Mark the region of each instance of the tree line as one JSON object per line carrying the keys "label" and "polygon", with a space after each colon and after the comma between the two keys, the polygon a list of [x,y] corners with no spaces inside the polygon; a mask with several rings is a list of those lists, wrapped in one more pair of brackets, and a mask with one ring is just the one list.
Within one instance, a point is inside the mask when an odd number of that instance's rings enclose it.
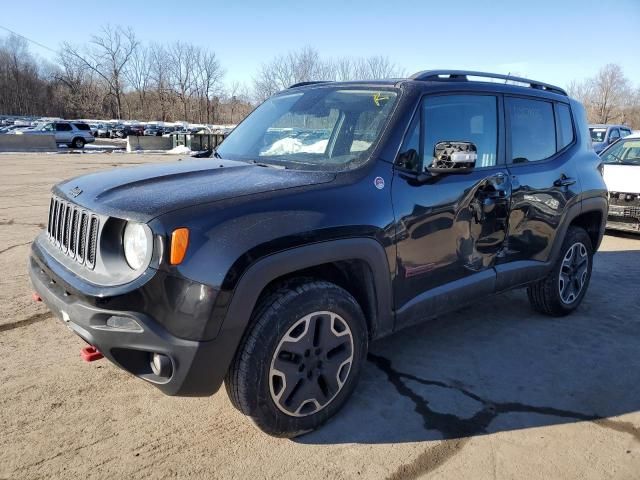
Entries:
{"label": "tree line", "polygon": [[[26,39],[12,34],[0,40],[0,114],[46,116],[69,118],[103,118],[172,121],[215,124],[239,122],[261,101],[294,83],[316,80],[344,80],[404,77],[406,72],[385,56],[324,58],[314,48],[306,47],[278,56],[259,66],[251,82],[224,84],[225,70],[213,50],[180,41],[166,44],[141,42],[131,28],[107,25],[82,45],[62,43],[53,61],[44,61],[31,54]],[[625,123],[640,129],[640,87],[632,84],[618,65],[611,64],[603,67],[595,77],[571,82],[568,93],[583,102],[591,123]]]}

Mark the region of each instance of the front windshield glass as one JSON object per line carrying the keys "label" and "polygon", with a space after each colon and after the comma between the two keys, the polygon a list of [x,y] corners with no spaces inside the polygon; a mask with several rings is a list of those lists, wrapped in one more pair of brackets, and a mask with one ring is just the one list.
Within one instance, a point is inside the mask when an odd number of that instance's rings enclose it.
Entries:
{"label": "front windshield glass", "polygon": [[612,164],[635,165],[640,166],[640,138],[637,139],[623,140],[615,144],[610,148],[606,150],[602,156],[603,163],[608,164]]}
{"label": "front windshield glass", "polygon": [[367,160],[392,110],[397,94],[394,90],[349,89],[333,88],[317,88],[298,92],[281,94],[268,99],[234,130],[217,150],[223,158],[271,164],[278,164],[293,168],[333,170],[344,170],[354,168]]}
{"label": "front windshield glass", "polygon": [[606,134],[606,129],[598,128],[590,128],[589,131],[590,129],[591,138],[592,142],[597,143],[604,142],[604,141]]}

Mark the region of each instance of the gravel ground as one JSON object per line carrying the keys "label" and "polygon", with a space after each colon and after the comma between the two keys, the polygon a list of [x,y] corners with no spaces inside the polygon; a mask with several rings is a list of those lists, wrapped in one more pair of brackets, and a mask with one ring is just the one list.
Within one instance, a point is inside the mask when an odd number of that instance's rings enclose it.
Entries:
{"label": "gravel ground", "polygon": [[67,154],[0,155],[0,396],[0,478],[126,478],[130,477],[285,478],[520,478],[639,479],[640,466],[640,237],[608,234],[595,260],[591,287],[581,308],[569,318],[551,319],[532,313],[523,291],[510,292],[375,343],[357,391],[337,417],[319,431],[294,440],[274,439],[264,435],[233,409],[223,391],[209,398],[171,398],[104,361],[87,364],[80,361],[79,350],[84,344],[39,304],[33,304],[26,266],[29,244],[46,222],[50,186],[64,178],[111,167],[172,160],[171,155]]}

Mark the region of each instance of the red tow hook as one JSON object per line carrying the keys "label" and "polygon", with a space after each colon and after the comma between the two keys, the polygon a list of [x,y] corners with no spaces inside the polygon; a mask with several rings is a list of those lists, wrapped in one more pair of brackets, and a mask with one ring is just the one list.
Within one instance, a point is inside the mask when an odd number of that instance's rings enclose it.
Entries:
{"label": "red tow hook", "polygon": [[88,362],[92,362],[103,358],[103,354],[93,346],[88,346],[81,349],[81,356],[84,361]]}
{"label": "red tow hook", "polygon": [[33,301],[38,302],[42,302],[42,299],[38,293],[34,291],[32,294],[32,297]]}

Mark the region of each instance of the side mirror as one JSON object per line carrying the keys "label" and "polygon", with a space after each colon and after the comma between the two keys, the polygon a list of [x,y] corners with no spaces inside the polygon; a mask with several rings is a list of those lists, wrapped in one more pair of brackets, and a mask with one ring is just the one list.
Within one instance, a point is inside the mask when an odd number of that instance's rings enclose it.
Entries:
{"label": "side mirror", "polygon": [[463,173],[472,170],[475,166],[477,158],[477,148],[472,142],[450,141],[437,142],[434,148],[433,159],[430,165],[426,166],[425,170],[433,174],[452,173]]}

